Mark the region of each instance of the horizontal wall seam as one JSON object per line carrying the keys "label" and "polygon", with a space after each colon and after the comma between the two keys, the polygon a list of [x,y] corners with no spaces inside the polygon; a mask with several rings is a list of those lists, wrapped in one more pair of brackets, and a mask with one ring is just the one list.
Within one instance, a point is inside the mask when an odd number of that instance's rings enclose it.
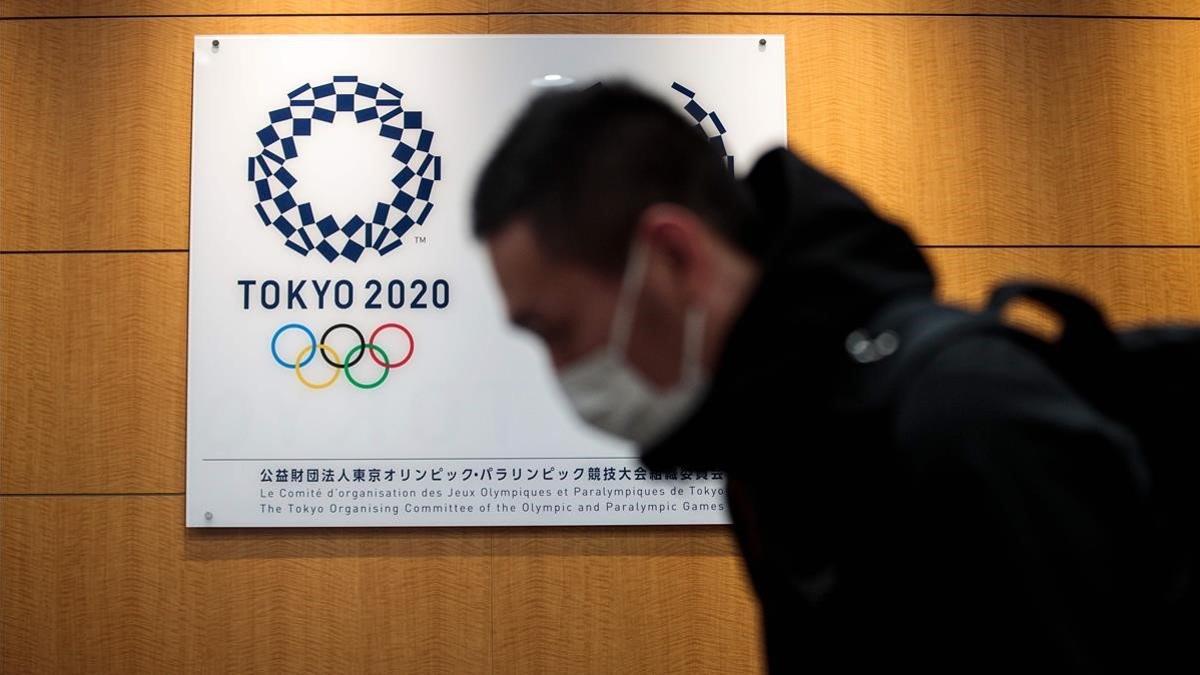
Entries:
{"label": "horizontal wall seam", "polygon": [[[1200,244],[1081,244],[1065,243],[1027,244],[916,244],[919,249],[1012,249],[1016,250],[1029,249],[1128,249],[1133,250],[1146,249],[1181,250],[1200,249]],[[0,251],[0,255],[69,255],[92,254],[188,254],[190,249],[96,249],[92,250],[18,250]]]}
{"label": "horizontal wall seam", "polygon": [[648,16],[652,17],[713,16],[808,17],[951,18],[1046,19],[1181,21],[1200,21],[1200,16],[1117,15],[988,13],[916,12],[909,13],[889,12],[769,12],[761,11],[693,12],[605,11],[555,12],[538,12],[388,13],[364,13],[322,14],[318,13],[280,14],[172,14],[150,15],[75,15],[53,16],[0,16],[0,21],[94,20],[111,19],[192,19],[313,18],[359,17],[370,18],[409,17],[462,17],[603,16]]}
{"label": "horizontal wall seam", "polygon": [[0,492],[0,498],[17,497],[84,497],[101,496],[106,497],[111,496],[116,497],[139,496],[186,496],[185,492],[91,492],[83,493],[67,492],[49,493],[45,492],[37,493],[22,493]]}
{"label": "horizontal wall seam", "polygon": [[139,253],[188,253],[189,249],[184,248],[172,249],[90,249],[68,250],[14,250],[0,251],[0,255],[33,255],[44,254],[49,255],[72,254],[116,254]]}

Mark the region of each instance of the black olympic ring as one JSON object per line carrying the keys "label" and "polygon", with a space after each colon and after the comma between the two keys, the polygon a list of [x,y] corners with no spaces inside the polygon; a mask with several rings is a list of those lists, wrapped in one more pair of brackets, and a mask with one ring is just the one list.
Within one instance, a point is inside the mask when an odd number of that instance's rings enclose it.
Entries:
{"label": "black olympic ring", "polygon": [[320,344],[329,344],[328,339],[329,335],[335,330],[339,328],[347,328],[353,331],[356,335],[359,341],[359,350],[356,356],[352,361],[345,365],[332,361],[323,348],[318,350],[326,363],[335,368],[341,369],[347,366],[355,366],[362,358],[367,349],[363,348],[366,344],[366,340],[360,330],[356,327],[347,323],[338,323],[328,328],[321,337]]}

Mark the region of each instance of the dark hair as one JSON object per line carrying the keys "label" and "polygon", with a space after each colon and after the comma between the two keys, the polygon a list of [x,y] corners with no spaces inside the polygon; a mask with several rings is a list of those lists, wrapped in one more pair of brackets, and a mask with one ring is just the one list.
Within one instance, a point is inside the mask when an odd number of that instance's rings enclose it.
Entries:
{"label": "dark hair", "polygon": [[746,212],[741,189],[724,163],[722,154],[696,125],[663,102],[626,83],[607,83],[583,89],[555,90],[537,96],[514,121],[480,175],[473,201],[474,233],[481,238],[494,234],[518,217],[527,217],[539,241],[551,254],[578,260],[606,272],[620,272],[638,218],[647,206],[660,201],[675,203],[690,209],[731,240]]}

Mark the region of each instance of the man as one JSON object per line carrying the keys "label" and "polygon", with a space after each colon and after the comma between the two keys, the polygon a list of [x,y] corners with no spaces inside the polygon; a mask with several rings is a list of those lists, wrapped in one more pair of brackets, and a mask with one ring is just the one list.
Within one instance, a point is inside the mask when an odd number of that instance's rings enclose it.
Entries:
{"label": "man", "polygon": [[1092,672],[1123,669],[1139,650],[1135,550],[1141,530],[1146,487],[1139,477],[1136,441],[1125,430],[1102,417],[1031,353],[999,336],[974,335],[946,349],[908,378],[895,405],[871,405],[877,366],[904,348],[908,329],[873,330],[879,314],[933,305],[934,278],[920,251],[902,229],[878,217],[859,197],[781,147],[762,156],[742,182],[731,177],[703,136],[666,105],[626,85],[545,94],[533,101],[511,127],[480,176],[474,202],[474,232],[485,241],[512,320],[544,340],[566,395],[584,420],[637,443],[647,467],[726,471],[732,521],[762,610],[768,665],[772,671],[898,669],[963,672],[1033,670]]}

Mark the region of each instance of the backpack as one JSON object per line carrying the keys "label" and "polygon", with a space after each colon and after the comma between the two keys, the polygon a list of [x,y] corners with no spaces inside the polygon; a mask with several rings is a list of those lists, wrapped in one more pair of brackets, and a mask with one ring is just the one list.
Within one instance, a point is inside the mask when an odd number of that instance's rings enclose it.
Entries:
{"label": "backpack", "polygon": [[[1042,284],[1018,282],[996,287],[982,312],[971,312],[930,302],[928,298],[897,301],[879,311],[865,328],[847,337],[846,351],[859,363],[872,363],[896,355],[885,368],[875,370],[872,397],[878,401],[896,401],[910,377],[943,349],[968,334],[984,332],[1002,335],[1040,356],[1074,390],[1103,415],[1126,426],[1137,439],[1151,482],[1150,498],[1158,526],[1148,539],[1155,544],[1144,554],[1155,573],[1152,603],[1164,649],[1190,653],[1200,615],[1200,448],[1190,421],[1200,418],[1200,325],[1152,325],[1120,331],[1111,328],[1101,311],[1087,299],[1066,290]],[[1016,299],[1031,300],[1058,317],[1062,333],[1052,343],[1002,321],[1002,312]]]}

